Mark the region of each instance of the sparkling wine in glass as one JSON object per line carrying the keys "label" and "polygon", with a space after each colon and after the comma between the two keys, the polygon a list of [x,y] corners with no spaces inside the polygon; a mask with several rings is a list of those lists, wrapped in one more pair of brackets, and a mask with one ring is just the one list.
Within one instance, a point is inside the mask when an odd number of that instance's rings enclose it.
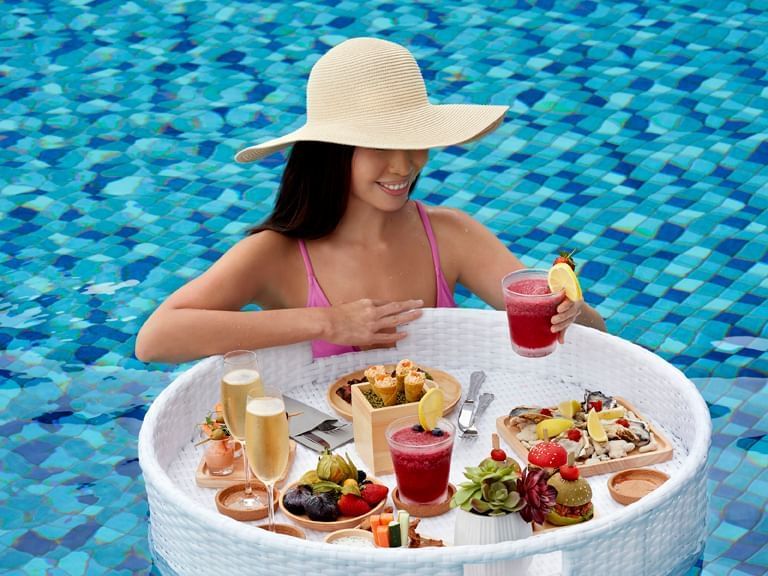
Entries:
{"label": "sparkling wine in glass", "polygon": [[232,436],[238,440],[243,447],[243,460],[245,479],[245,489],[243,495],[238,505],[245,510],[256,508],[262,504],[259,498],[253,492],[246,448],[247,443],[245,426],[247,401],[249,393],[255,396],[263,395],[263,386],[256,354],[252,351],[239,350],[226,353],[223,357],[221,373],[221,400],[223,407],[224,420]]}
{"label": "sparkling wine in glass", "polygon": [[248,394],[245,427],[246,442],[245,447],[251,467],[256,477],[266,486],[269,517],[269,529],[274,532],[274,486],[283,474],[288,464],[289,454],[289,426],[282,394],[279,390],[272,388],[265,388],[262,394]]}

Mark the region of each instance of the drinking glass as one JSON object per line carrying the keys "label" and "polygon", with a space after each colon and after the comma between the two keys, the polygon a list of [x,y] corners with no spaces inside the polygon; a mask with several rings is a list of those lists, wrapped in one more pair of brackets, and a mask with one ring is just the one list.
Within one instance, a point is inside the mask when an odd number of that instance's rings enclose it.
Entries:
{"label": "drinking glass", "polygon": [[563,290],[554,293],[550,291],[547,279],[548,270],[540,269],[525,269],[510,273],[503,278],[502,286],[507,314],[512,348],[518,354],[525,357],[542,357],[551,354],[557,348],[557,334],[551,331],[551,319],[557,312],[557,307],[566,298]]}
{"label": "drinking glass", "polygon": [[437,425],[440,432],[426,431],[420,426],[418,417],[410,416],[395,420],[388,426],[385,433],[395,473],[399,497],[404,502],[414,504],[432,504],[444,502],[447,497],[448,483],[455,430],[452,424],[444,419],[439,419]]}
{"label": "drinking glass", "polygon": [[242,497],[238,504],[242,508],[248,510],[258,507],[262,504],[259,498],[252,491],[250,468],[247,457],[246,444],[245,421],[247,400],[249,393],[260,396],[263,392],[263,388],[257,356],[253,351],[237,350],[225,354],[222,359],[221,380],[221,400],[223,407],[224,420],[232,436],[238,440],[243,447],[243,460],[245,479],[245,489]]}
{"label": "drinking glass", "polygon": [[267,387],[260,393],[248,393],[245,426],[246,443],[245,447],[251,467],[255,475],[266,487],[269,518],[269,530],[274,531],[274,487],[285,471],[289,457],[289,426],[282,394],[278,389]]}

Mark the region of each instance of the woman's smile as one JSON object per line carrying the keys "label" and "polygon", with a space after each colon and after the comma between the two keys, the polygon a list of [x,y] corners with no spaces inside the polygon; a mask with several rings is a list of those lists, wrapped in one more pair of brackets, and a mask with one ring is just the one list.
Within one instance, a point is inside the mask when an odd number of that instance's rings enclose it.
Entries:
{"label": "woman's smile", "polygon": [[395,196],[400,196],[407,193],[410,187],[411,179],[402,180],[397,182],[376,182],[387,194]]}

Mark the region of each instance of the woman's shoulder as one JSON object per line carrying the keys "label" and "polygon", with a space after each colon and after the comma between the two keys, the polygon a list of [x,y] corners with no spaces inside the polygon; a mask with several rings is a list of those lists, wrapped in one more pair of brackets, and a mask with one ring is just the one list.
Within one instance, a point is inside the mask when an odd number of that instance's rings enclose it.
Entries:
{"label": "woman's shoulder", "polygon": [[269,230],[265,230],[247,236],[236,242],[228,252],[226,256],[237,258],[252,263],[267,264],[271,262],[278,263],[297,251],[297,240],[285,236],[281,233]]}
{"label": "woman's shoulder", "polygon": [[457,208],[437,206],[430,206],[422,203],[429,217],[430,223],[437,234],[443,232],[447,234],[462,231],[466,231],[467,227],[474,227],[480,224],[467,213]]}

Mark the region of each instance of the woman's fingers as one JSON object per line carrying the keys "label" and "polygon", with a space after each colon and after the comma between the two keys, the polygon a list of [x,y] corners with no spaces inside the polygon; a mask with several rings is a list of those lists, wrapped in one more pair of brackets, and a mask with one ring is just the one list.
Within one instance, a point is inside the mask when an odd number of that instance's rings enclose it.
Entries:
{"label": "woman's fingers", "polygon": [[551,324],[552,322],[551,331],[562,333],[566,328],[572,324],[581,312],[583,301],[574,302],[566,299],[558,306],[557,311],[558,313],[552,317]]}

